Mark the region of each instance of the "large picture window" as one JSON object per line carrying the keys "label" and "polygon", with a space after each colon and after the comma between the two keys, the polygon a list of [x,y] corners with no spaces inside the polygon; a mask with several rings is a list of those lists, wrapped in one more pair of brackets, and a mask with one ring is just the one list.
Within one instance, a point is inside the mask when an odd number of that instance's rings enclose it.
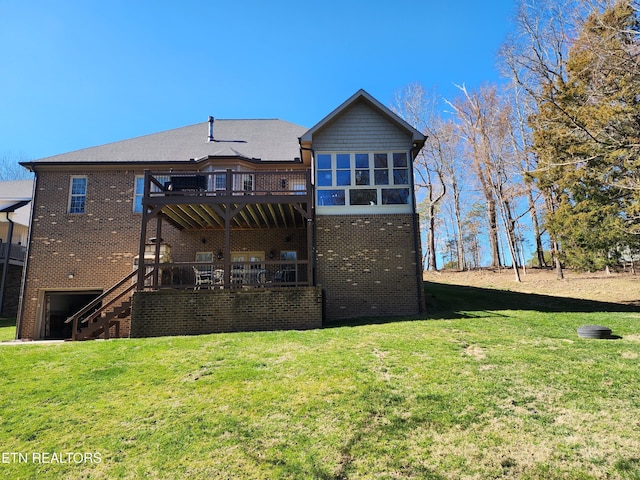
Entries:
{"label": "large picture window", "polygon": [[391,206],[411,205],[411,177],[409,169],[411,165],[408,152],[363,152],[359,153],[317,153],[316,158],[316,198],[318,207],[343,207],[343,209],[351,207],[359,211],[379,207],[380,212],[386,210]]}

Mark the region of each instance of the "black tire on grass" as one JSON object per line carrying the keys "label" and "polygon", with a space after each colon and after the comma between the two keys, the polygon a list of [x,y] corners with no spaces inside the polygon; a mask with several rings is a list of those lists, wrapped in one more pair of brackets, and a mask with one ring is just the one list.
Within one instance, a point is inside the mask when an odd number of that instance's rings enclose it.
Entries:
{"label": "black tire on grass", "polygon": [[583,338],[600,339],[604,339],[611,338],[612,330],[608,327],[596,325],[585,325],[578,328],[577,332],[578,332],[579,337]]}

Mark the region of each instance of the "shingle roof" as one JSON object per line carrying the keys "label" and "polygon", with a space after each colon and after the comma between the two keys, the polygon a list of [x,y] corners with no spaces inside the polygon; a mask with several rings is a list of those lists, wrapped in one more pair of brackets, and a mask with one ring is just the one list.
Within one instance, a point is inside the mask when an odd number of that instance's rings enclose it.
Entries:
{"label": "shingle roof", "polygon": [[13,181],[0,181],[0,200],[13,200],[17,201],[24,200],[30,200],[32,197],[34,180],[15,180]]}
{"label": "shingle roof", "polygon": [[277,119],[233,120],[215,119],[214,124],[214,141],[208,141],[209,122],[204,122],[193,125],[98,146],[40,159],[24,164],[29,165],[48,163],[88,163],[171,162],[197,160],[209,157],[238,157],[252,160],[273,161],[292,161],[300,156],[299,137],[305,133],[307,128]]}

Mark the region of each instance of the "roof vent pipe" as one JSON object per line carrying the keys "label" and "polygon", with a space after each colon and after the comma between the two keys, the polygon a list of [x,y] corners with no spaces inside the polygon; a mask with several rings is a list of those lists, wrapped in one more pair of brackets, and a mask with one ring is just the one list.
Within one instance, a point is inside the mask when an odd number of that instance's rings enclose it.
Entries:
{"label": "roof vent pipe", "polygon": [[209,142],[213,142],[214,141],[213,130],[214,122],[214,118],[213,116],[209,116],[208,120],[209,124],[209,129],[208,140]]}

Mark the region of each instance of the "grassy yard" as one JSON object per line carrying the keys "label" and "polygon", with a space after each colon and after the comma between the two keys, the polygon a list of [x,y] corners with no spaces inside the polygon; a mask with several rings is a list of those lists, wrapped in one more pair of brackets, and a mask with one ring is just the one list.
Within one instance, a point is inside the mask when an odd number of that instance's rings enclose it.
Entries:
{"label": "grassy yard", "polygon": [[4,318],[0,317],[0,342],[11,340],[15,339],[15,327],[16,323],[15,318]]}
{"label": "grassy yard", "polygon": [[[118,340],[42,345],[0,346],[0,477],[16,479],[208,478],[297,479],[419,478],[423,479],[494,478],[545,479],[640,479],[640,311],[631,307],[431,284],[426,288],[438,311],[420,319],[361,321],[313,331],[228,334],[137,340]],[[613,340],[578,339],[575,329],[584,324],[607,324],[620,339]],[[0,338],[12,338],[11,326],[0,326]]]}

